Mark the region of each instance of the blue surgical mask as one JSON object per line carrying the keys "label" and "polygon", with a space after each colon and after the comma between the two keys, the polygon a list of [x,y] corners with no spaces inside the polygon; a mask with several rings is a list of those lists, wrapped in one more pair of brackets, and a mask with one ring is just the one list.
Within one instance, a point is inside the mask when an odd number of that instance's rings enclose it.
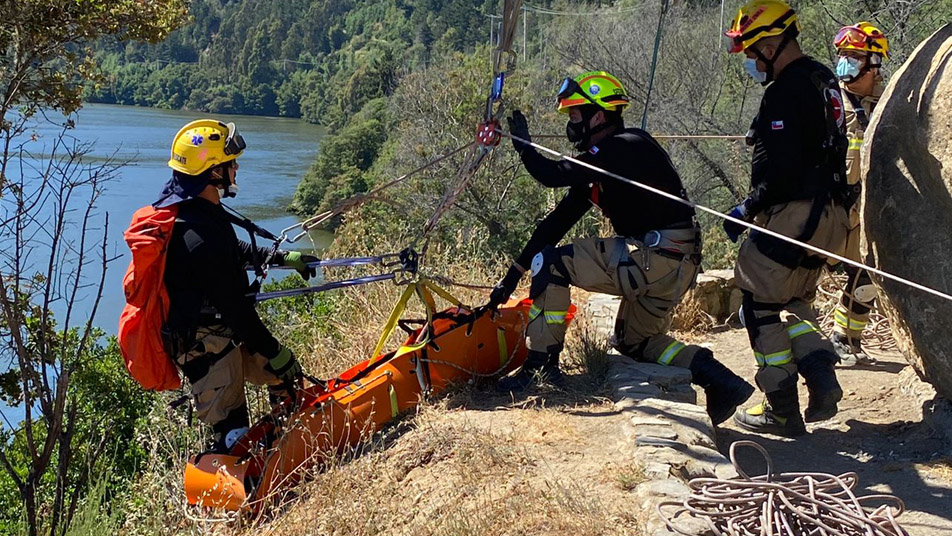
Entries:
{"label": "blue surgical mask", "polygon": [[750,76],[756,81],[762,84],[766,82],[767,78],[766,73],[760,72],[757,68],[756,64],[757,60],[753,58],[747,58],[744,63],[745,69]]}
{"label": "blue surgical mask", "polygon": [[836,74],[839,79],[847,82],[851,82],[859,77],[862,66],[860,60],[856,58],[844,56],[841,56],[838,60],[836,67]]}

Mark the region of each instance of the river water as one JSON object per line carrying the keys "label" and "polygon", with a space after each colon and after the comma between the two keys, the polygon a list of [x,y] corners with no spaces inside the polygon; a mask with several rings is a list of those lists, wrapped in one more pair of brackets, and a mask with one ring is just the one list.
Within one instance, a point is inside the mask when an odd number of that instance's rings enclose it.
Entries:
{"label": "river water", "polygon": [[[88,103],[75,115],[75,129],[67,132],[78,141],[94,143],[90,157],[97,159],[112,156],[117,160],[132,162],[121,170],[119,179],[109,183],[97,204],[97,213],[109,213],[108,252],[119,257],[107,270],[104,295],[93,323],[110,333],[116,333],[119,315],[124,304],[122,280],[131,255],[121,237],[134,211],[154,201],[172,172],[167,166],[172,138],[183,125],[192,120],[205,117],[202,113]],[[323,128],[298,120],[255,116],[221,115],[212,118],[235,123],[249,146],[241,157],[237,179],[240,193],[227,203],[275,234],[282,229],[297,222],[297,218],[286,210],[298,183],[311,164],[324,132]],[[59,130],[56,119],[51,117],[52,121],[35,125],[36,140],[27,143],[26,150],[35,155],[48,155]],[[311,235],[319,249],[326,248],[332,237],[328,232]],[[83,318],[88,318],[91,299],[78,304]],[[312,249],[311,241],[303,240],[296,245],[303,249]],[[239,238],[247,239],[245,231],[239,230]]]}

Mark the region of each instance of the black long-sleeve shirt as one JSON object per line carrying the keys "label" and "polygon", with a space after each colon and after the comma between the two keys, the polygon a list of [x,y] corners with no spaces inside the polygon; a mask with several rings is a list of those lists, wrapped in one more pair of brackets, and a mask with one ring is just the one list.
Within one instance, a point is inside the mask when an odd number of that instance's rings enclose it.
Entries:
{"label": "black long-sleeve shirt", "polygon": [[[229,328],[253,351],[270,358],[279,353],[280,345],[261,321],[254,307],[254,300],[246,295],[251,291],[245,266],[254,261],[251,244],[238,239],[229,217],[221,206],[199,198],[180,203],[168,248],[164,281],[171,300],[167,327],[175,333],[189,333],[202,322],[202,307],[213,307],[221,316],[221,323]],[[268,253],[264,248],[258,248],[262,257]]]}
{"label": "black long-sleeve shirt", "polygon": [[[547,159],[530,146],[519,151],[526,171],[544,186],[553,188],[568,187],[569,191],[554,209],[540,223],[516,261],[521,267],[528,268],[533,256],[548,245],[555,245],[588,210],[593,205],[598,206],[609,219],[616,234],[627,237],[641,237],[650,231],[664,229],[678,223],[691,222],[695,209],[569,161]],[[621,129],[576,159],[586,163],[683,198],[687,199],[679,176],[664,149],[645,131],[635,128]]]}
{"label": "black long-sleeve shirt", "polygon": [[[772,84],[765,89],[758,114],[753,123],[754,146],[748,215],[753,216],[770,206],[796,200],[812,199],[831,190],[835,184],[833,174],[839,172],[838,166],[845,161],[846,154],[844,110],[836,78],[828,68],[809,57],[805,56],[787,65]],[[826,115],[831,112],[840,116],[834,118],[840,130],[839,134],[832,132]],[[843,136],[839,143],[842,150],[835,148],[837,135]]]}

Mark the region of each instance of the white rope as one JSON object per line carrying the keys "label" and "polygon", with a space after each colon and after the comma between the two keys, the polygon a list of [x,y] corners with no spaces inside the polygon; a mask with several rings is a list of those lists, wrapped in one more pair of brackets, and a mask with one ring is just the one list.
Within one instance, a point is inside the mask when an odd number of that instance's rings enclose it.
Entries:
{"label": "white rope", "polygon": [[722,213],[715,210],[684,199],[678,196],[638,182],[595,166],[541,145],[504,132],[502,135],[529,145],[545,152],[613,178],[693,208],[756,231],[771,236],[814,252],[874,273],[880,276],[937,296],[952,302],[952,295],[943,292],[853,260],[771,230]]}

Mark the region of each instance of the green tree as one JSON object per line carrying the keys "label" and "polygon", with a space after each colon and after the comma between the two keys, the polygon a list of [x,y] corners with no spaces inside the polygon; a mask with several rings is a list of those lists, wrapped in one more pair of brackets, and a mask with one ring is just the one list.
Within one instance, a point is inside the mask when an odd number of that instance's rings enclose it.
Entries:
{"label": "green tree", "polygon": [[[0,465],[15,488],[22,505],[28,534],[62,534],[68,528],[80,496],[85,492],[90,468],[95,467],[106,446],[94,447],[97,438],[108,438],[108,417],[89,414],[91,400],[79,395],[84,372],[94,367],[100,333],[90,323],[102,293],[107,257],[105,240],[90,235],[93,227],[109,226],[95,215],[94,207],[104,185],[120,167],[119,161],[89,162],[84,158],[90,148],[66,142],[65,131],[55,142],[45,170],[19,164],[19,146],[38,110],[51,110],[68,114],[78,110],[84,86],[105,81],[93,62],[92,44],[101,39],[158,41],[186,21],[185,0],[111,0],[0,0],[0,109],[0,201],[4,215],[0,223],[0,245],[6,254],[0,268],[0,335],[6,341],[0,349],[0,358],[11,365],[17,381],[4,383],[4,396],[22,408],[25,417],[10,442],[0,442]],[[92,291],[93,314],[79,322],[72,313],[79,297]],[[59,325],[53,320],[53,307],[56,302],[65,303],[65,314]],[[36,236],[51,237],[43,248],[36,248]],[[78,229],[78,238],[68,238],[65,229]]]}

